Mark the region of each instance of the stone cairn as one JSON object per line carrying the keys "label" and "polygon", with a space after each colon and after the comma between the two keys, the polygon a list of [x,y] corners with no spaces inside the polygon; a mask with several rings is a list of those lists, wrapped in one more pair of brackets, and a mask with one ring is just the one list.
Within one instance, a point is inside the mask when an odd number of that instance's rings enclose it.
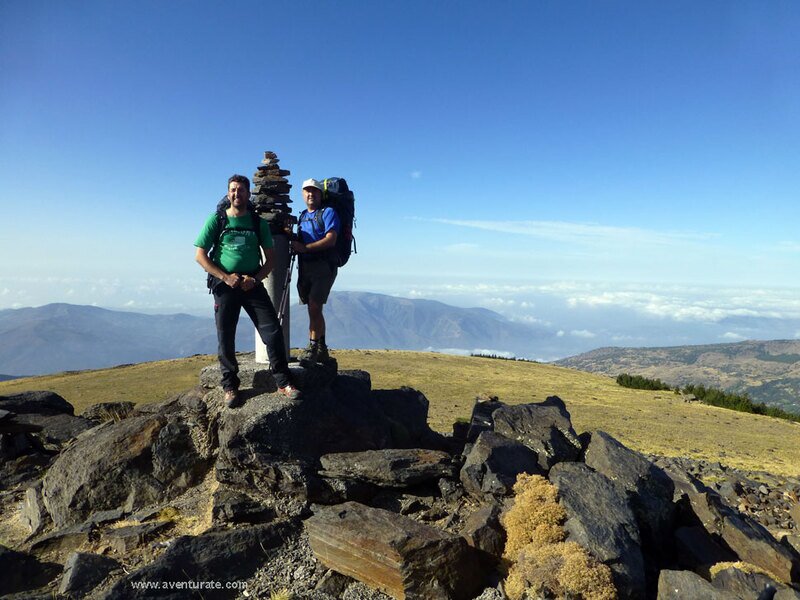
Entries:
{"label": "stone cairn", "polygon": [[285,177],[291,174],[289,170],[281,169],[279,165],[280,160],[274,151],[265,151],[262,163],[253,175],[253,191],[252,200],[260,216],[269,222],[273,234],[281,233],[290,225],[297,221],[291,213],[289,192],[292,186]]}

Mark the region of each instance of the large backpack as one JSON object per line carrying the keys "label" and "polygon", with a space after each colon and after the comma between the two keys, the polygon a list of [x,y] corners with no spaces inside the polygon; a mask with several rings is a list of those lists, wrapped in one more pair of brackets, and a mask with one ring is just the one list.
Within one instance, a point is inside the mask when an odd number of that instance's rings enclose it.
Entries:
{"label": "large backpack", "polygon": [[[334,209],[339,217],[340,225],[340,230],[338,234],[335,248],[339,266],[344,266],[348,261],[352,253],[357,253],[353,229],[355,225],[354,202],[354,194],[349,188],[345,179],[336,177],[323,180],[324,188],[322,202],[323,206],[328,206]],[[324,225],[322,221],[322,211],[315,211],[315,216],[318,227],[324,230]]]}
{"label": "large backpack", "polygon": [[[213,260],[217,257],[221,247],[222,236],[225,230],[242,230],[242,228],[233,228],[229,227],[229,220],[226,211],[230,206],[230,201],[226,195],[218,202],[215,212],[216,217],[214,243],[209,253],[209,257]],[[262,244],[261,233],[261,219],[256,211],[256,207],[252,202],[248,200],[248,212],[251,216],[252,222],[252,228],[245,229],[255,232],[259,249],[260,249]],[[207,284],[210,293],[220,280],[208,273]],[[261,264],[261,255],[259,250],[259,264]]]}

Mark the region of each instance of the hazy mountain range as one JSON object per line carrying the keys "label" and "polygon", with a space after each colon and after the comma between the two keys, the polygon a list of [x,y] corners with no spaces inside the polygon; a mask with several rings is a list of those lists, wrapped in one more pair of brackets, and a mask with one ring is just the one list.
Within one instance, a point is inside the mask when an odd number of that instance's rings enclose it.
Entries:
{"label": "hazy mountain range", "polygon": [[[50,304],[43,307],[0,310],[0,378],[97,368],[216,352],[216,334],[212,318],[182,314],[153,315],[66,304]],[[326,309],[328,337],[333,348],[436,350],[468,354],[472,352],[534,358],[553,354],[559,347],[559,338],[552,330],[509,320],[499,314],[483,308],[457,308],[433,300],[407,299],[364,292],[340,292],[332,294]],[[661,379],[672,385],[701,384],[749,394],[752,399],[800,413],[800,341],[748,342],[656,348],[602,348],[557,361],[558,365],[615,376],[623,372]],[[307,316],[303,306],[291,306],[292,345],[298,347],[306,344]],[[241,316],[237,348],[247,352],[254,348],[254,330],[245,314]]]}
{"label": "hazy mountain range", "polygon": [[[216,334],[212,319],[183,314],[153,315],[66,304],[51,304],[42,307],[1,310],[0,315],[0,372],[9,375],[32,375],[103,367],[216,352]],[[460,308],[429,300],[412,300],[376,294],[355,292],[333,293],[325,310],[331,346],[341,348],[442,349],[458,350],[464,352],[478,351],[527,355],[539,340],[551,337],[549,333],[526,324],[512,322],[492,311],[480,308]],[[291,306],[292,345],[302,346],[306,344],[308,323],[305,307]],[[247,316],[242,314],[236,348],[246,351],[254,348],[254,330]]]}
{"label": "hazy mountain range", "polygon": [[800,413],[800,340],[776,340],[772,341],[747,341],[735,343],[654,348],[602,348],[557,361],[557,365],[614,376],[624,372],[659,379],[671,385],[701,384],[739,393],[746,393],[755,401],[777,406],[789,411]]}

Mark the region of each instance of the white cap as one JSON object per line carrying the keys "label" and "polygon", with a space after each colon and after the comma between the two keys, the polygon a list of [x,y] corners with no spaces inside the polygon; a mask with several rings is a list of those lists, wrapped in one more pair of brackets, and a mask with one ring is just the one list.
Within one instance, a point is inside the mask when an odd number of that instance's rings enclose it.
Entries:
{"label": "white cap", "polygon": [[321,191],[324,191],[323,183],[312,178],[305,180],[302,184],[302,189],[310,187],[315,188]]}

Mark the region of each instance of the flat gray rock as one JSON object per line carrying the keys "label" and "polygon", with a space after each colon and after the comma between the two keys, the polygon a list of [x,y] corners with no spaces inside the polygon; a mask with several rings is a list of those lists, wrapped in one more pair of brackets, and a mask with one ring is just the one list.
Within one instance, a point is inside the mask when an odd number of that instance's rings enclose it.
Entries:
{"label": "flat gray rock", "polygon": [[48,391],[29,391],[4,396],[0,396],[0,409],[9,411],[19,415],[26,414],[52,415],[61,414],[74,415],[74,407],[62,397],[54,392]]}
{"label": "flat gray rock", "polygon": [[509,496],[519,473],[543,474],[537,453],[522,443],[491,431],[482,431],[466,456],[465,462],[460,472],[460,480],[466,492],[476,497],[481,497],[485,494],[496,496]]}
{"label": "flat gray rock", "polygon": [[208,443],[203,441],[209,433],[203,426],[205,406],[196,396],[198,390],[191,390],[174,400],[146,407],[147,412],[137,413],[119,422],[109,421],[86,432],[61,452],[43,479],[42,497],[45,506],[58,528],[84,521],[94,512],[122,508],[128,512],[176,496],[199,481],[209,467]]}
{"label": "flat gray rock", "polygon": [[81,598],[88,594],[107,578],[111,572],[122,568],[122,565],[112,558],[95,554],[75,552],[67,559],[58,593],[68,597]]}
{"label": "flat gray rock", "polygon": [[568,518],[564,525],[568,538],[584,547],[596,558],[611,568],[615,585],[623,598],[635,599],[645,597],[645,582],[644,563],[640,545],[640,532],[624,488],[581,463],[563,462],[552,467],[549,476],[551,483],[558,489],[560,502],[567,511]]}
{"label": "flat gray rock", "polygon": [[592,432],[590,443],[585,452],[585,464],[609,479],[618,483],[629,493],[632,507],[637,518],[645,547],[657,556],[661,554],[664,539],[668,539],[674,527],[675,511],[673,502],[674,484],[667,474],[639,453],[629,449],[607,433],[600,431]]}
{"label": "flat gray rock", "polygon": [[695,573],[688,571],[662,570],[659,579],[657,600],[742,600],[739,596],[716,588],[710,583]]}
{"label": "flat gray rock", "polygon": [[[156,597],[165,600],[182,600],[195,597],[222,599],[234,598],[242,591],[234,585],[251,576],[261,565],[266,552],[283,544],[286,539],[298,531],[299,525],[293,521],[283,521],[224,531],[214,531],[197,536],[184,536],[177,538],[161,556],[152,563],[119,580],[105,596],[103,600],[125,600]],[[134,586],[139,582],[172,582],[173,589],[159,591],[157,596],[151,591]],[[194,590],[179,586],[191,582],[221,582],[221,589]]]}
{"label": "flat gray rock", "polygon": [[384,449],[359,452],[326,454],[319,459],[324,469],[321,473],[324,477],[351,479],[371,483],[380,487],[404,487],[443,477],[454,477],[455,471],[451,456],[445,452],[425,449]]}
{"label": "flat gray rock", "polygon": [[555,396],[551,396],[541,403],[535,403],[501,407],[493,413],[494,431],[506,437],[520,442],[536,452],[539,460],[539,466],[546,471],[559,462],[577,460],[582,448],[580,441],[571,424],[570,415],[561,399]]}

